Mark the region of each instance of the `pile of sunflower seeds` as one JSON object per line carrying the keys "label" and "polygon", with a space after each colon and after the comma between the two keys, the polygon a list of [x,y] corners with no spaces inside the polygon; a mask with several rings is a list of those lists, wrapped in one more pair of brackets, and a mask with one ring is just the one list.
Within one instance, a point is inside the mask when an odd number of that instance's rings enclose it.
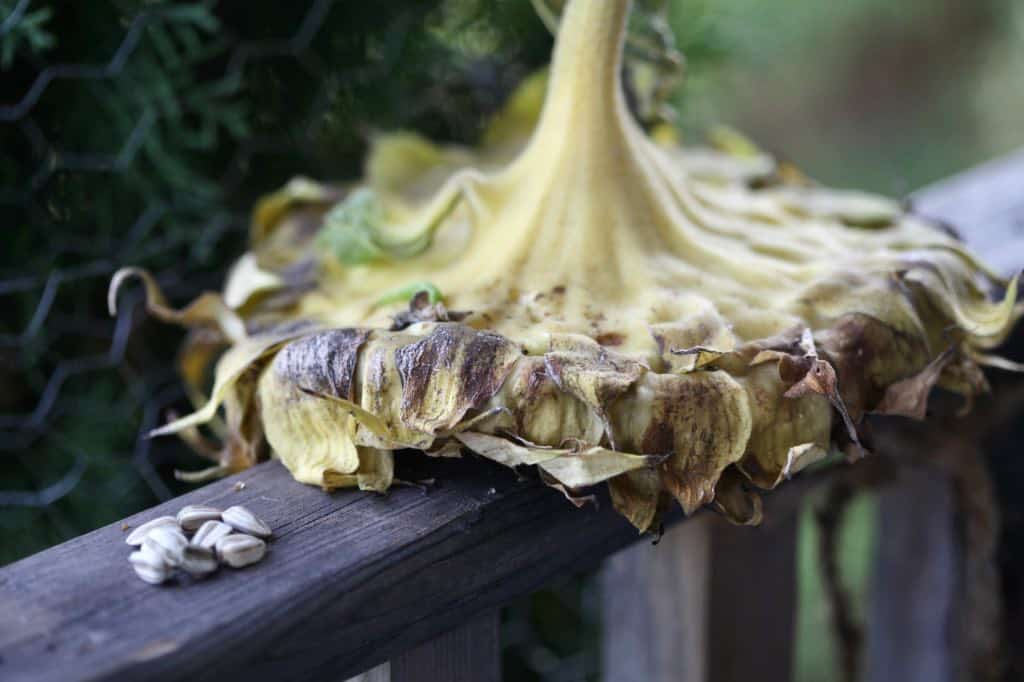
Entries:
{"label": "pile of sunflower seeds", "polygon": [[151,584],[161,584],[169,579],[179,570],[196,579],[205,577],[216,571],[221,563],[239,569],[264,559],[267,549],[266,541],[272,534],[270,527],[243,506],[236,505],[224,510],[202,505],[190,505],[181,509],[176,516],[163,516],[143,524],[131,532],[125,540],[128,545],[139,548],[128,557],[139,579]]}

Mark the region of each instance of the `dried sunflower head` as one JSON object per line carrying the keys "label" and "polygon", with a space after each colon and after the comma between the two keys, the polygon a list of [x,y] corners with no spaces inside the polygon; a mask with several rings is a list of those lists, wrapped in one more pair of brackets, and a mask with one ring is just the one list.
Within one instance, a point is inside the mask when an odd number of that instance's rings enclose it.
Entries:
{"label": "dried sunflower head", "polygon": [[[363,181],[347,187],[297,179],[256,205],[249,251],[233,267],[222,295],[208,294],[181,312],[168,309],[144,272],[120,273],[111,291],[130,273],[145,278],[152,312],[193,327],[182,368],[201,407],[156,432],[176,432],[201,445],[196,428],[225,413],[216,473],[244,468],[261,457],[265,442],[300,482],[384,491],[393,481],[393,452],[408,447],[447,457],[465,448],[509,466],[535,465],[543,479],[577,500],[581,489],[607,481],[616,507],[643,531],[674,498],[687,513],[711,502],[739,522],[756,522],[761,512],[753,488],[770,488],[835,448],[860,453],[857,426],[869,411],[922,417],[927,394],[935,383],[968,396],[986,389],[978,358],[1005,337],[1016,314],[1016,280],[1004,282],[949,236],[883,198],[813,185],[731,135],[719,148],[678,148],[667,135],[648,136],[627,111],[619,76],[628,0],[568,2],[549,74],[528,79],[493,123],[478,150],[439,146],[407,132],[376,139]],[[223,345],[211,396],[200,396],[203,367]]]}

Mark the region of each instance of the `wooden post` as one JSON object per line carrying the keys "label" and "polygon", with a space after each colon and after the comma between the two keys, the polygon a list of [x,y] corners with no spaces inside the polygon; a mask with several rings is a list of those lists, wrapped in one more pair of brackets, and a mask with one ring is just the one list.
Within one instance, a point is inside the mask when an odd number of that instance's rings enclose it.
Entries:
{"label": "wooden post", "polygon": [[670,529],[656,546],[644,542],[622,551],[607,560],[602,575],[604,613],[603,636],[603,672],[607,682],[729,682],[733,680],[787,681],[791,678],[796,596],[795,566],[797,517],[795,511],[781,509],[760,528],[737,527],[709,513]]}
{"label": "wooden post", "polygon": [[601,577],[603,612],[603,634],[602,657],[603,678],[609,682],[697,682],[706,678],[706,636],[711,518],[706,515],[671,527],[656,546],[650,541],[642,541],[614,555],[605,562]]}
{"label": "wooden post", "polygon": [[959,584],[954,502],[950,479],[936,468],[901,468],[897,483],[883,489],[880,494],[878,544],[867,633],[867,679],[871,682],[902,682],[906,680],[927,680],[935,682],[955,682],[956,641],[960,632],[953,625]]}
{"label": "wooden post", "polygon": [[711,532],[711,552],[708,651],[708,681],[713,682],[790,682],[793,674],[794,638],[797,608],[797,543],[799,520],[799,504],[786,509],[774,508],[760,527],[736,526],[719,517],[714,517]]}
{"label": "wooden post", "polygon": [[500,662],[499,617],[498,611],[490,611],[475,618],[469,623],[427,642],[400,655],[393,660],[380,665],[360,675],[350,678],[348,682],[497,682],[501,679]]}

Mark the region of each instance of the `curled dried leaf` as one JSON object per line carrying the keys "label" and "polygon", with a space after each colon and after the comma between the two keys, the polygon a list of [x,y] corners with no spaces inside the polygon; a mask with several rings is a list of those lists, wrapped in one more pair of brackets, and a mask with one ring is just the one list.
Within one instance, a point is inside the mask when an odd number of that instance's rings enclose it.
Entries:
{"label": "curled dried leaf", "polygon": [[722,475],[717,487],[714,503],[714,508],[721,513],[731,522],[738,525],[748,525],[755,526],[760,524],[763,516],[763,508],[761,496],[747,484],[745,477],[738,469],[730,467]]}
{"label": "curled dried leaf", "polygon": [[667,505],[658,470],[640,469],[614,477],[608,481],[608,487],[613,507],[641,532],[647,532],[654,528]]}
{"label": "curled dried leaf", "polygon": [[814,445],[808,452],[824,451],[829,447],[831,426],[831,406],[826,396],[812,391],[798,397],[786,394],[791,383],[783,379],[778,368],[768,362],[755,367],[744,377],[738,379],[746,391],[753,416],[753,428],[742,459],[736,466],[758,487],[771,489],[815,459],[813,455],[805,459],[798,456],[800,447]]}
{"label": "curled dried leaf", "polygon": [[948,348],[916,375],[889,385],[883,399],[873,411],[880,414],[904,416],[920,420],[925,418],[929,396],[945,368],[953,357],[955,352]]}
{"label": "curled dried leaf", "polygon": [[117,297],[122,286],[129,278],[136,278],[143,282],[146,299],[146,307],[148,312],[162,321],[189,327],[208,326],[218,329],[226,339],[236,343],[245,340],[247,335],[244,323],[224,301],[218,293],[206,292],[183,309],[179,310],[170,307],[156,281],[150,273],[142,268],[127,267],[119,270],[113,276],[108,291],[108,309],[111,316],[117,315]]}

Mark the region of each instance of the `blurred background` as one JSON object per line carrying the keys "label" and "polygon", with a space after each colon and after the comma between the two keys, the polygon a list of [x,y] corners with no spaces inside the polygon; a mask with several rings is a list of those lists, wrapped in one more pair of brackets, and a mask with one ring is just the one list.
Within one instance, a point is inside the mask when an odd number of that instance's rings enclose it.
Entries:
{"label": "blurred background", "polygon": [[[393,0],[381,4],[320,0],[230,2],[155,0],[0,0],[0,210],[5,235],[0,252],[0,566],[183,492],[170,470],[201,466],[176,440],[147,440],[141,435],[187,405],[173,366],[181,332],[145,319],[137,291],[125,292],[117,319],[107,317],[104,298],[110,274],[123,263],[152,269],[174,304],[187,302],[203,289],[219,288],[227,264],[244,249],[249,206],[297,173],[340,181],[358,176],[367,139],[374,131],[408,127],[440,140],[472,143],[515,84],[548,60],[552,37],[527,0]],[[825,183],[866,188],[897,196],[1024,144],[1024,3],[1013,0],[850,0],[835,4],[811,0],[671,0],[640,2],[635,31],[643,38],[666,26],[686,58],[683,79],[669,100],[684,140],[698,140],[709,125],[727,123]],[[593,578],[581,574],[509,608],[504,616],[507,680],[591,680],[598,676],[599,600]],[[799,678],[810,680],[834,660],[808,511],[800,551]],[[860,598],[868,587],[874,505],[867,495],[847,511],[841,553],[844,577]]]}

